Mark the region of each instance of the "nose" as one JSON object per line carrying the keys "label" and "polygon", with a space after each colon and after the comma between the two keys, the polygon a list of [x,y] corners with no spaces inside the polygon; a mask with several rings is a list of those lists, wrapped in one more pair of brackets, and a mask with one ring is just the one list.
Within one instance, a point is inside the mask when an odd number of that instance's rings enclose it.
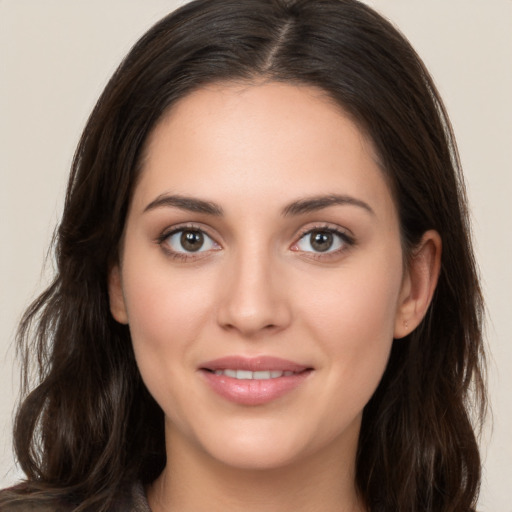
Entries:
{"label": "nose", "polygon": [[279,271],[278,264],[264,251],[252,252],[248,251],[237,254],[223,279],[218,310],[218,323],[224,330],[235,331],[244,337],[256,337],[278,332],[288,327],[291,321],[292,315],[283,273]]}

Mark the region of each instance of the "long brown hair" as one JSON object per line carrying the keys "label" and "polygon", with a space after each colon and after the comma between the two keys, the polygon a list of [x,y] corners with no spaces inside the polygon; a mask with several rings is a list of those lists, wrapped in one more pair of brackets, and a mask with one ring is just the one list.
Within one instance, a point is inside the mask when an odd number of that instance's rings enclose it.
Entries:
{"label": "long brown hair", "polygon": [[[471,244],[464,187],[455,141],[443,103],[427,70],[406,39],[385,19],[357,0],[194,0],[160,21],[134,46],[106,87],[88,121],[75,154],[62,219],[55,240],[57,271],[53,284],[29,307],[20,326],[18,340],[25,370],[24,398],[17,414],[14,440],[19,463],[27,476],[26,482],[0,496],[0,504],[25,499],[44,502],[57,497],[76,511],[115,511],[117,498],[131,481],[151,482],[165,466],[163,414],[143,384],[135,362],[128,327],[115,323],[108,310],[107,273],[116,260],[128,206],[137,180],[146,139],[159,119],[179,99],[207,83],[263,79],[321,87],[368,135],[376,147],[398,209],[405,257],[410,254],[426,230],[437,229],[443,240],[442,269],[434,299],[423,323],[405,339],[395,341],[384,377],[364,411],[357,458],[357,485],[371,512],[467,512],[475,506],[480,482],[480,461],[475,432],[486,411],[481,327],[483,305]],[[30,393],[28,373],[34,359],[38,369],[38,381]]]}

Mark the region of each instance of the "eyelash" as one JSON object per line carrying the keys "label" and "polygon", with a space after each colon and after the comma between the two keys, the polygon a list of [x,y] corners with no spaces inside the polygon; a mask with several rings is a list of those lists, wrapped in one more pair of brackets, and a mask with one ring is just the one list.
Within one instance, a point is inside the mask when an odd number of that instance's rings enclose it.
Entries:
{"label": "eyelash", "polygon": [[[338,237],[342,244],[342,247],[333,251],[320,252],[306,251],[301,251],[297,249],[291,249],[295,251],[307,253],[309,258],[317,260],[326,260],[339,255],[354,246],[356,242],[353,236],[346,232],[328,225],[324,224],[310,227],[299,233],[297,240],[292,247],[296,246],[303,238],[315,232],[328,233]],[[201,233],[218,245],[210,235],[202,227],[192,224],[187,224],[163,231],[156,239],[156,243],[161,246],[166,255],[173,259],[183,261],[187,261],[201,259],[193,252],[181,252],[175,251],[167,247],[165,243],[170,237],[178,233],[186,231],[195,231]],[[196,254],[201,254],[209,251],[200,251]]]}

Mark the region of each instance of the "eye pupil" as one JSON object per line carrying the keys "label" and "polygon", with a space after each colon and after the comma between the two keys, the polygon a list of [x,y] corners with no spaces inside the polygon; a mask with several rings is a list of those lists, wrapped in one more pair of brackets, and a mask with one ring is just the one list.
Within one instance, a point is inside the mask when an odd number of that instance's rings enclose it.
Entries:
{"label": "eye pupil", "polygon": [[323,252],[327,251],[331,247],[333,243],[333,234],[328,232],[322,231],[311,232],[311,245],[316,251]]}
{"label": "eye pupil", "polygon": [[203,246],[204,242],[204,238],[203,234],[199,231],[184,231],[181,236],[180,241],[183,248],[188,251],[194,252],[199,250]]}

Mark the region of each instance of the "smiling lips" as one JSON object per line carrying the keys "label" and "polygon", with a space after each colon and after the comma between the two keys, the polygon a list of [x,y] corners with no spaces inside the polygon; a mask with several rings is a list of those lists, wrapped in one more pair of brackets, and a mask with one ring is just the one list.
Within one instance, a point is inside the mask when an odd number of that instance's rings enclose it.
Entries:
{"label": "smiling lips", "polygon": [[287,360],[267,356],[254,358],[248,358],[232,356],[207,362],[201,365],[200,370],[210,388],[221,396],[232,402],[243,405],[262,405],[278,398],[295,389],[312,373],[313,369]]}
{"label": "smiling lips", "polygon": [[214,370],[215,375],[224,375],[228,377],[235,378],[239,380],[263,380],[283,377],[284,376],[290,376],[295,373],[292,371],[257,371],[251,372],[253,371],[242,370],[227,369],[223,370]]}

